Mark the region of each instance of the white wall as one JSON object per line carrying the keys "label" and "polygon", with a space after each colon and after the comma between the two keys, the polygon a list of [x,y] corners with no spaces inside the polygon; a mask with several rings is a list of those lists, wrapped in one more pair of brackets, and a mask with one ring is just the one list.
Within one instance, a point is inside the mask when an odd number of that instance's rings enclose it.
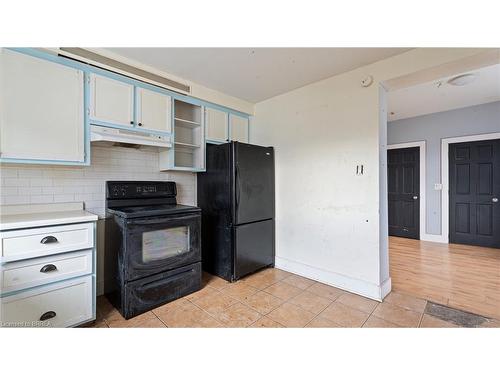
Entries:
{"label": "white wall", "polygon": [[[379,249],[388,249],[388,200],[385,198],[388,197],[387,164],[387,93],[382,86],[379,86]],[[379,251],[380,261],[380,271],[381,293],[382,298],[386,296],[391,290],[391,281],[389,273],[389,256],[388,251]]]}
{"label": "white wall", "polygon": [[[336,286],[376,299],[381,299],[390,280],[384,280],[388,269],[387,245],[382,242],[379,212],[380,186],[379,154],[385,151],[384,142],[380,142],[380,106],[379,83],[390,79],[443,65],[485,51],[468,49],[418,49],[301,88],[256,104],[250,135],[251,143],[276,146],[276,180],[277,266],[332,285]],[[373,75],[375,82],[368,88],[361,87],[360,82],[368,74]],[[365,165],[365,175],[355,175],[357,163]]]}

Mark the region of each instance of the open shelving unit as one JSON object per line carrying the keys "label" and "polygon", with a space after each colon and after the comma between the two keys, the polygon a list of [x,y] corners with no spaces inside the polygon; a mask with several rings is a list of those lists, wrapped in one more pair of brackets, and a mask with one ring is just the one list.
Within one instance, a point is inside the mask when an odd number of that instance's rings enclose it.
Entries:
{"label": "open shelving unit", "polygon": [[199,171],[205,169],[205,141],[203,107],[199,105],[194,104],[177,99],[173,99],[173,138],[174,142],[171,150],[160,153],[160,169],[165,170],[186,170]]}

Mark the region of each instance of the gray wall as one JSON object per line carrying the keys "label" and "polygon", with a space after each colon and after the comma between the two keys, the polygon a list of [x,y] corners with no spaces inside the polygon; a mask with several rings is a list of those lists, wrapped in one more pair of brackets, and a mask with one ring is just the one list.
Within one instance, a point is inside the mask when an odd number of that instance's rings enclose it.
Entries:
{"label": "gray wall", "polygon": [[500,132],[500,102],[494,102],[465,108],[394,121],[388,123],[388,145],[393,144],[426,140],[426,210],[427,234],[441,234],[441,192],[434,190],[434,184],[441,182],[440,166],[441,162],[441,139],[460,136]]}

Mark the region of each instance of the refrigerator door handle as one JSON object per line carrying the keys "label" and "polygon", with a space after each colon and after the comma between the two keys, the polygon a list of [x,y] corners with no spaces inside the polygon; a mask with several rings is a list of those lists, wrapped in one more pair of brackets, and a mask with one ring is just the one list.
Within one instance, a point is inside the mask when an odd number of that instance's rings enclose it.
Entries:
{"label": "refrigerator door handle", "polygon": [[236,195],[236,210],[237,212],[240,200],[240,195],[239,176],[239,169],[238,165],[236,165],[235,170],[235,183]]}

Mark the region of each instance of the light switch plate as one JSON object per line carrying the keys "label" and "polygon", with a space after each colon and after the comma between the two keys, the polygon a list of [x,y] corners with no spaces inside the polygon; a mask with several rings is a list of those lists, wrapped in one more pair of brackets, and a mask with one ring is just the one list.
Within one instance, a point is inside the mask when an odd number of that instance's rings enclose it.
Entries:
{"label": "light switch plate", "polygon": [[435,183],[434,186],[434,190],[442,190],[442,184],[440,183]]}

